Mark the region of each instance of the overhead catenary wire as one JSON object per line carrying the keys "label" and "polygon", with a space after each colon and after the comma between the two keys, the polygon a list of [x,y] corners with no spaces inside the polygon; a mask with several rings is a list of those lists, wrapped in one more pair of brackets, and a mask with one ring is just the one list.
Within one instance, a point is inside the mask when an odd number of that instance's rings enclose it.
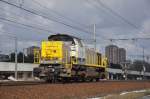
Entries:
{"label": "overhead catenary wire", "polygon": [[[15,16],[13,17],[9,15],[9,17],[14,19],[16,19],[12,21],[18,20],[19,17],[24,17],[20,15],[13,12],[8,12],[10,13]],[[42,27],[39,28],[40,27],[35,26],[33,26],[37,28],[36,29],[38,28],[38,30],[41,29],[40,30],[48,32],[55,33],[54,31],[48,29],[40,28]],[[39,24],[37,25],[44,27],[49,25],[43,25],[41,24],[37,21],[33,21],[34,23],[36,22],[36,24],[32,24],[35,25],[36,25]],[[0,10],[4,11],[8,11],[6,9],[0,8]],[[27,20],[25,21],[28,22],[29,21],[30,23],[33,22],[28,20]],[[32,28],[34,27],[29,27]],[[18,17],[18,18],[17,19],[17,17]],[[14,23],[14,22],[13,21],[13,23]],[[16,22],[15,21],[15,23],[16,23]],[[37,22],[38,22],[39,23],[37,23]]]}
{"label": "overhead catenary wire", "polygon": [[[87,34],[87,33],[91,35],[92,34],[92,32],[82,32]],[[17,6],[17,8],[20,8],[20,7],[14,4],[11,5],[16,7]],[[23,8],[23,10],[25,10],[26,12],[28,12],[28,9]],[[6,1],[3,0],[0,0],[0,1],[4,1],[5,3]],[[29,12],[31,15],[32,11],[31,12]],[[96,36],[100,36],[96,34]],[[11,3],[9,4],[9,2],[8,3],[9,5],[10,5]],[[36,15],[36,14],[33,14],[33,15]],[[44,18],[44,19],[47,19],[47,18]],[[33,12],[36,11],[34,10]],[[37,16],[39,16],[38,14]],[[6,3],[7,4],[7,3]],[[22,7],[21,7],[22,8]],[[27,10],[27,11],[26,10]],[[30,10],[29,11],[30,11]],[[48,19],[49,20],[49,19]]]}
{"label": "overhead catenary wire", "polygon": [[[72,22],[82,26],[83,28],[86,27],[88,27],[86,25],[72,19],[66,16],[65,16],[62,14],[58,12],[53,9],[47,7],[43,5],[37,1],[36,0],[32,0],[32,1],[41,7],[48,10],[47,13],[50,13],[50,11],[54,13],[59,17],[58,19],[57,17],[54,18],[59,20],[60,17],[61,18],[64,19],[68,20]],[[91,30],[90,33],[88,30],[87,32],[83,32],[86,33],[87,35],[87,33],[91,35],[92,34]],[[96,36],[100,36],[101,38],[101,36],[96,34]],[[85,27],[83,27],[83,26],[84,26]]]}
{"label": "overhead catenary wire", "polygon": [[[18,16],[22,16],[15,13],[11,12],[8,12],[18,17]],[[1,7],[1,10],[5,10],[7,9],[2,9]],[[15,20],[17,20],[16,17]],[[46,26],[48,25],[43,25]],[[48,30],[47,32],[49,32]],[[85,40],[84,38],[83,40]],[[9,16],[10,18],[10,15]],[[13,21],[14,21],[14,20],[13,19]],[[27,19],[27,21],[28,21],[28,20]],[[35,27],[35,26],[34,25],[34,27]],[[31,27],[30,26],[30,28],[31,28]],[[41,31],[41,28],[40,29]]]}
{"label": "overhead catenary wire", "polygon": [[[99,12],[99,7],[93,2],[88,1],[90,0],[84,0],[88,2],[87,3],[91,5]],[[107,40],[110,39],[105,36],[101,36],[103,35],[99,36],[102,38],[100,39]],[[98,14],[100,18],[101,18],[100,14],[102,13]],[[101,10],[105,11],[102,9],[101,9]],[[96,26],[98,26],[97,23]]]}
{"label": "overhead catenary wire", "polygon": [[[93,0],[97,3],[96,4],[92,2],[94,1],[90,2],[89,0],[86,0],[88,3],[94,7],[95,7],[95,8],[98,12],[100,8],[101,10],[100,5],[101,6],[105,9],[103,10],[106,10],[113,14],[115,16],[119,18],[126,23],[136,29],[139,29],[136,25],[132,23],[127,19],[122,16],[112,9],[105,4],[99,0]],[[100,6],[97,5],[98,3]]]}
{"label": "overhead catenary wire", "polygon": [[[1,12],[2,11],[9,12],[12,16],[13,14],[14,18],[18,17],[19,18],[19,17],[23,17],[24,19],[29,18],[28,16],[24,16],[10,11],[0,7]],[[45,25],[41,24],[41,22],[33,20],[28,21],[30,20],[25,20],[27,21],[36,23],[36,25],[39,24],[37,25],[44,26],[48,26],[50,25]],[[11,17],[10,14],[9,17]],[[18,19],[17,19],[17,20],[18,20]]]}
{"label": "overhead catenary wire", "polygon": [[[95,9],[96,10],[99,12],[100,9],[99,8],[94,2],[90,2],[89,0],[85,0],[88,4],[93,6]],[[96,14],[101,18],[100,14],[101,15],[101,13],[99,14]],[[102,10],[102,9],[101,8],[101,10]],[[92,26],[93,26],[93,25],[92,24]]]}
{"label": "overhead catenary wire", "polygon": [[30,0],[32,1],[38,5],[42,8],[46,9],[47,10],[48,10],[47,14],[48,13],[52,12],[56,14],[54,15],[57,15],[59,18],[68,20],[69,21],[73,23],[77,23],[76,24],[81,26],[84,27],[82,26],[86,27],[86,25],[72,19],[60,13],[59,12],[48,7],[43,5],[37,1],[35,0]]}
{"label": "overhead catenary wire", "polygon": [[[0,0],[1,1],[6,3],[10,5],[12,5],[23,10],[27,11],[27,12],[35,14],[33,15],[38,15],[39,17],[39,14],[33,11],[31,11],[27,9],[21,7],[21,9],[20,7],[16,5],[3,0]],[[86,33],[88,33],[87,31]],[[45,17],[44,16],[44,18],[45,18]],[[46,19],[47,19],[47,18],[46,17]],[[7,21],[8,21],[8,20],[7,19]],[[91,33],[90,32],[90,34],[91,34]]]}
{"label": "overhead catenary wire", "polygon": [[139,29],[136,25],[132,23],[127,19],[119,14],[107,5],[100,0],[96,0],[99,4],[113,14],[118,17],[126,23],[133,27],[133,28],[138,29]]}
{"label": "overhead catenary wire", "polygon": [[[8,37],[11,38],[17,38],[17,37],[14,33],[10,32],[6,31],[8,32],[4,31],[1,31],[0,29],[0,33],[4,33],[2,34],[0,34],[2,36]],[[36,40],[28,39],[20,38],[19,36],[18,41],[24,41],[22,40],[27,41],[42,42],[40,41],[42,40]]]}
{"label": "overhead catenary wire", "polygon": [[[22,27],[23,26],[25,25],[25,27],[29,28],[33,28],[33,27],[30,27],[30,25],[27,26],[26,24],[18,22],[20,23],[18,24],[19,23],[14,21],[18,19],[13,20],[9,19],[6,20],[3,20],[3,21],[7,21],[15,24],[17,25],[12,25],[13,27],[16,26],[15,27],[19,27],[19,29],[21,24],[21,29],[22,28],[25,29],[27,29]],[[92,39],[83,39],[81,40],[88,41],[90,40],[90,42],[93,42]],[[39,28],[34,26],[34,30],[35,29],[36,29]],[[50,31],[44,30],[42,29],[44,31],[49,32]],[[12,17],[8,16],[11,18],[14,18]],[[1,20],[0,18],[0,22],[2,22]],[[41,29],[41,28],[39,29],[40,31]],[[4,19],[6,19],[5,17]],[[46,33],[48,34],[50,33]],[[54,32],[53,34],[55,34]],[[14,13],[13,12],[13,14],[14,14]],[[9,24],[8,23],[8,25],[9,25]],[[18,25],[19,25],[19,26],[18,26]]]}
{"label": "overhead catenary wire", "polygon": [[[9,15],[9,17],[14,19],[13,21],[17,20],[18,23],[18,19],[19,17],[24,17],[24,16],[22,16],[15,13],[14,12],[11,12],[9,11],[9,13],[11,13],[13,15],[17,17],[13,17]],[[16,25],[11,25],[11,24],[7,23],[8,25],[10,25],[14,27],[15,26],[15,27],[19,27],[20,28],[20,27],[27,30],[28,27],[25,27],[25,28],[24,27],[20,26],[20,24],[18,24],[16,22],[14,24],[16,24]],[[53,34],[59,33],[51,30],[50,31],[46,30],[40,27],[40,30],[42,29],[43,31],[49,32],[52,31]],[[3,8],[0,8],[0,10],[2,10],[2,11],[8,11],[9,10],[3,9]],[[40,26],[49,26],[49,25],[41,25],[40,23],[39,24]],[[37,25],[37,21],[36,21],[36,25]],[[39,27],[33,26],[37,28]],[[1,19],[0,22],[2,22]],[[29,28],[32,28],[32,27],[29,27]],[[9,23],[10,21],[8,21]],[[18,17],[18,18],[15,18]],[[28,20],[27,20],[28,23]],[[31,21],[30,21],[31,24]],[[46,33],[49,34],[49,33]],[[9,19],[10,20],[10,19]],[[5,20],[4,20],[5,21]],[[20,23],[21,23],[21,22]],[[35,22],[34,22],[35,23]],[[23,23],[24,24],[24,23]],[[18,26],[19,25],[19,26]]]}
{"label": "overhead catenary wire", "polygon": [[[17,26],[17,28],[19,24],[19,28],[21,24],[23,26],[24,26],[28,28],[29,27],[30,28],[34,28],[29,26],[31,25],[26,25],[22,23],[20,23],[18,24],[18,22],[13,21],[15,20],[6,19],[6,21],[4,17],[4,20],[2,19],[4,21],[12,22],[13,23],[17,25],[11,25],[13,26]],[[81,39],[85,41],[85,40],[89,40],[88,41],[90,40],[90,42],[93,40],[90,39]],[[21,28],[26,29],[26,28],[21,27]],[[38,27],[35,27],[36,30]],[[42,29],[44,31],[49,32],[47,31]],[[55,34],[57,33],[52,33]],[[42,40],[38,41],[39,42]],[[2,21],[0,21],[1,23]],[[40,28],[39,30],[41,30]],[[2,32],[1,30],[0,32]],[[50,33],[46,33],[48,34]],[[1,17],[0,19],[1,20]],[[27,39],[26,38],[26,40],[27,40]],[[28,38],[28,40],[29,40],[29,39]]]}
{"label": "overhead catenary wire", "polygon": [[[30,28],[25,26],[23,26],[19,24],[7,21],[6,22],[4,21],[6,20],[1,20],[0,18],[0,22],[4,22],[6,23],[5,24],[9,25],[13,27],[16,27],[17,29],[21,29],[20,28],[28,31]],[[44,33],[48,35],[49,35],[49,32],[45,31]],[[30,29],[38,31],[38,29],[34,29],[32,28]],[[36,33],[40,34],[40,32],[33,32]],[[44,31],[43,29],[42,31]],[[54,33],[53,32],[53,34],[54,34]]]}
{"label": "overhead catenary wire", "polygon": [[27,27],[34,29],[36,29],[46,31],[52,33],[53,33],[53,31],[44,29],[42,28],[37,27],[30,25],[25,24],[23,23],[17,22],[13,20],[8,19],[6,18],[0,17],[0,20],[8,21],[12,23],[14,23]]}
{"label": "overhead catenary wire", "polygon": [[131,41],[144,40],[150,40],[150,37],[142,38],[143,37],[139,38],[138,38],[134,37],[136,38],[122,38],[118,39],[112,38],[108,39],[111,41],[115,41],[117,40],[120,41],[118,40],[122,41],[133,40]]}
{"label": "overhead catenary wire", "polygon": [[[20,26],[20,25],[31,28],[34,28],[29,26],[31,25],[26,25],[21,23],[17,24],[19,23],[14,21],[15,20],[6,19],[6,21],[11,22],[15,24],[16,24],[17,28],[19,24],[19,28]],[[89,41],[90,40],[90,42],[93,42],[92,39],[82,39],[84,41]],[[28,40],[32,41],[34,40],[26,39],[24,40]],[[37,40],[35,41],[41,42],[41,40]],[[47,32],[49,31],[47,31],[42,29],[42,30]],[[21,28],[26,29],[26,28],[21,27]],[[4,21],[5,21],[5,17],[4,20],[2,19]],[[35,29],[37,28],[36,26]],[[1,30],[0,32],[2,32]],[[3,33],[5,33],[4,31]],[[6,33],[8,33],[7,31]],[[46,33],[48,34],[50,33]],[[21,40],[23,40],[22,38]],[[0,19],[1,20],[1,17]],[[0,21],[1,22],[3,21]],[[14,25],[13,24],[13,26],[14,26]],[[10,34],[11,36],[11,33]],[[40,29],[40,30],[41,30],[41,29]]]}
{"label": "overhead catenary wire", "polygon": [[[139,33],[143,33],[138,26],[136,26],[135,24],[129,21],[130,21],[118,13],[100,0],[95,0],[95,2],[97,2],[97,4],[98,4],[104,8],[104,10],[108,10],[111,13],[121,19],[120,19],[131,26],[136,29],[135,29],[140,31]],[[100,8],[99,6],[93,3],[88,3],[90,4],[93,6],[98,10]],[[134,38],[131,38],[132,39],[132,41],[136,41],[137,39],[136,38],[134,39]],[[85,0],[89,2],[89,0]],[[146,38],[149,39],[149,38]],[[138,38],[139,39],[139,38]],[[142,39],[142,38],[141,38]],[[110,40],[110,39],[109,40]],[[125,40],[125,39],[124,40]]]}
{"label": "overhead catenary wire", "polygon": [[[16,17],[13,17],[15,20],[18,20],[19,16],[20,17],[25,17],[21,15],[16,13],[12,12],[0,7],[0,10],[11,13],[11,14]],[[46,27],[50,25],[44,25],[43,25],[37,21],[33,20],[34,23],[37,23],[34,25],[37,25],[38,22],[38,25],[43,27],[47,26]],[[31,23],[32,21],[31,19],[30,21],[28,20],[25,21],[29,22],[28,21]],[[55,32],[53,31],[53,33],[57,33]],[[9,17],[11,18],[10,14]],[[24,16],[27,17],[27,16],[28,15]],[[18,17],[18,18],[14,18],[17,17]],[[42,29],[43,29],[44,28],[42,28]],[[51,29],[51,31],[52,31],[52,30]],[[47,31],[46,30],[46,32],[47,32]],[[40,28],[41,28],[41,27],[40,27]]]}
{"label": "overhead catenary wire", "polygon": [[0,1],[4,3],[15,7],[25,11],[34,15],[41,16],[41,17],[49,20],[63,25],[71,28],[77,30],[87,33],[90,33],[91,35],[91,33],[78,27],[73,26],[69,24],[67,24],[65,23],[51,18],[38,13],[22,7],[19,7],[19,6],[12,3],[8,2],[4,0],[0,0]]}
{"label": "overhead catenary wire", "polygon": [[[91,40],[90,42],[92,42],[92,40],[90,39],[83,39],[81,40],[85,41],[89,40],[87,41]],[[28,39],[24,39],[27,40],[33,41],[35,40]],[[37,40],[35,41],[41,42],[41,40]],[[17,25],[19,24],[15,23],[16,24],[18,24],[15,26],[19,27]],[[26,28],[21,27],[21,28],[26,29]],[[31,28],[33,27],[28,27]],[[55,34],[57,33],[52,33]],[[2,22],[1,20],[0,22]],[[2,32],[1,30],[0,32]],[[49,34],[48,32],[47,34]],[[21,40],[23,40],[22,38]],[[4,19],[4,21],[5,21],[5,20]],[[12,23],[13,23],[13,22],[12,21]],[[13,24],[13,26],[14,26],[14,25]],[[20,25],[19,26],[20,28]],[[24,26],[24,25],[23,24],[23,26]],[[5,33],[5,32],[4,31],[4,33]],[[7,32],[6,31],[6,33],[7,33]]]}

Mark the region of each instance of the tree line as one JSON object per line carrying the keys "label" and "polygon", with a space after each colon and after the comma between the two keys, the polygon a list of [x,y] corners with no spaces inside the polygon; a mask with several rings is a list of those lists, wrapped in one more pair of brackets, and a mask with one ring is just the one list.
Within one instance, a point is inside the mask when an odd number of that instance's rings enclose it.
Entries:
{"label": "tree line", "polygon": [[[143,71],[144,68],[143,67],[144,65],[145,69],[146,72],[150,72],[150,63],[147,62],[142,60],[135,60],[130,64],[128,66],[128,70],[141,71],[139,72]],[[122,69],[122,65],[120,64],[116,64],[110,63],[109,66],[111,68],[118,69]]]}
{"label": "tree line", "polygon": [[[22,63],[23,61],[23,54],[24,56],[24,63],[34,63],[34,55],[33,54],[29,55],[25,56],[27,55],[25,55],[21,52],[20,51],[17,55],[17,57],[18,63]],[[8,56],[10,56],[10,61],[8,62],[15,62],[15,53],[12,53]]]}

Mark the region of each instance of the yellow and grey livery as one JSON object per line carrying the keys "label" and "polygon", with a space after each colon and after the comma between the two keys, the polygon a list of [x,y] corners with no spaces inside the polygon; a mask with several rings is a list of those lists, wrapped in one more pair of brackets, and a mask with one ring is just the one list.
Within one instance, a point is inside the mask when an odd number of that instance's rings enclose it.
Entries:
{"label": "yellow and grey livery", "polygon": [[[102,79],[106,77],[105,73],[107,65],[107,59],[104,57],[102,57],[102,54],[94,51],[94,50],[86,48],[83,43],[81,39],[69,35],[61,34],[55,34],[57,35],[52,35],[48,37],[48,41],[42,41],[41,46],[41,52],[35,51],[35,57],[36,61],[34,62],[38,62],[40,64],[39,68],[36,68],[35,71],[37,70],[38,72],[38,76],[42,79],[55,82],[55,81],[70,80],[95,80],[93,79],[97,80]],[[37,59],[36,55],[40,57]]]}

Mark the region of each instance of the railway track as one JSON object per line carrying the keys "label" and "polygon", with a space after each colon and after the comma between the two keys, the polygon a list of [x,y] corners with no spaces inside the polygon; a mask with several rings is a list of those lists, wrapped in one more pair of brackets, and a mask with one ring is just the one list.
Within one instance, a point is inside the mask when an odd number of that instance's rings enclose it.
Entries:
{"label": "railway track", "polygon": [[106,95],[114,93],[114,94],[126,91],[133,91],[138,90],[149,89],[150,87],[150,81],[126,81],[110,80],[106,80],[108,81],[92,82],[81,82],[83,83],[77,82],[63,84],[61,83],[52,84],[43,82],[8,82],[4,84],[5,83],[0,83],[3,86],[0,86],[0,97],[3,99],[87,99],[85,98],[90,97],[101,96]]}
{"label": "railway track", "polygon": [[0,86],[19,86],[30,85],[34,85],[47,84],[43,81],[9,81],[5,82],[0,82]]}
{"label": "railway track", "polygon": [[150,80],[137,80],[139,81],[135,80],[102,80],[98,82],[69,82],[63,83],[59,82],[55,83],[48,83],[44,81],[14,81],[0,82],[0,86],[22,86],[31,85],[35,85],[50,84],[80,84],[81,83],[82,84],[87,83],[85,84],[90,83],[88,84],[93,83],[107,83],[120,82],[120,83],[123,82],[132,82],[130,83],[135,82],[149,82],[150,84]]}

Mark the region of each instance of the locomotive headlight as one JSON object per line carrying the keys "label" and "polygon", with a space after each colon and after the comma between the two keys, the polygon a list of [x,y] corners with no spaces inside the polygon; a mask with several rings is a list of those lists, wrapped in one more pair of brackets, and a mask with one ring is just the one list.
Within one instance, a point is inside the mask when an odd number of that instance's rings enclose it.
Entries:
{"label": "locomotive headlight", "polygon": [[52,59],[54,60],[58,60],[58,58],[56,57],[54,58]]}
{"label": "locomotive headlight", "polygon": [[51,68],[51,72],[55,72],[55,69],[53,68]]}
{"label": "locomotive headlight", "polygon": [[76,51],[76,47],[75,46],[71,46],[71,50],[74,51]]}
{"label": "locomotive headlight", "polygon": [[53,66],[48,66],[50,68]]}
{"label": "locomotive headlight", "polygon": [[68,71],[65,69],[63,69],[63,72],[66,73]]}
{"label": "locomotive headlight", "polygon": [[44,63],[44,61],[42,60],[39,62]]}
{"label": "locomotive headlight", "polygon": [[55,63],[59,63],[58,60],[55,60]]}

